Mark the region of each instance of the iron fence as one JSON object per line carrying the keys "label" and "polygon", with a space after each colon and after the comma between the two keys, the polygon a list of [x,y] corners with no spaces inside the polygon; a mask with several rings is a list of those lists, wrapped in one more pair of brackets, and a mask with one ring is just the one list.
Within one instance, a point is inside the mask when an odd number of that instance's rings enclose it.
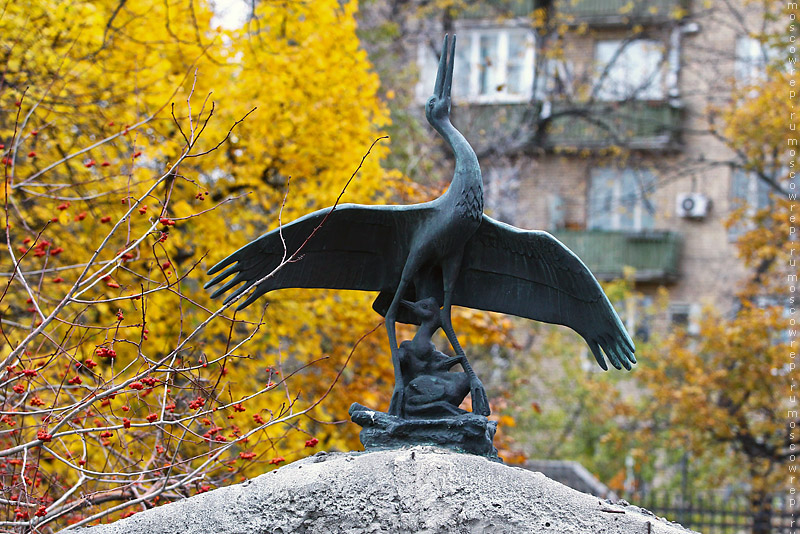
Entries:
{"label": "iron fence", "polygon": [[793,524],[800,512],[800,507],[791,503],[789,494],[774,494],[769,500],[769,513],[758,518],[754,511],[747,494],[723,491],[705,491],[695,492],[687,496],[680,495],[679,492],[668,492],[664,491],[633,495],[626,499],[633,504],[649,510],[659,516],[705,534],[750,534],[754,532],[777,534],[794,534],[799,528]]}

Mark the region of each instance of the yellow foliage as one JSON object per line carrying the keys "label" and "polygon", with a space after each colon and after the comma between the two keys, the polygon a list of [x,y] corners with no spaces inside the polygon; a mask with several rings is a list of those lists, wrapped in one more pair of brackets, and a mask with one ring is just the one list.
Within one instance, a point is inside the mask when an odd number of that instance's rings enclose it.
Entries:
{"label": "yellow foliage", "polygon": [[[1,270],[10,284],[2,297],[2,396],[0,454],[14,461],[31,451],[42,455],[23,472],[19,463],[1,473],[3,502],[20,502],[20,522],[29,503],[44,505],[42,531],[124,510],[131,503],[148,506],[258,473],[319,449],[358,450],[357,428],[346,423],[348,404],[355,400],[386,409],[394,375],[380,317],[370,310],[373,294],[292,289],[275,293],[235,316],[230,308],[220,314],[202,286],[208,267],[267,230],[336,201],[367,150],[389,123],[389,113],[378,97],[379,82],[356,38],[356,1],[258,2],[255,17],[241,32],[211,28],[212,12],[206,1],[37,1],[5,4],[0,23],[5,63],[0,96],[0,133],[9,248]],[[427,200],[397,172],[380,167],[388,145],[377,143],[340,201],[370,203]],[[463,311],[455,319],[466,343],[488,345],[503,337],[509,325],[496,316]],[[75,483],[90,499],[70,512],[48,507]],[[97,508],[84,508],[106,490],[120,491],[119,498],[97,501]],[[119,483],[109,483],[105,471],[118,472]]]}
{"label": "yellow foliage", "polygon": [[[699,336],[691,338],[681,331],[670,336],[659,346],[648,346],[641,356],[642,366],[638,369],[637,378],[653,394],[645,409],[649,416],[658,419],[667,417],[670,423],[666,429],[668,440],[673,440],[688,448],[697,458],[712,457],[721,452],[735,455],[737,463],[745,469],[751,483],[776,487],[775,463],[781,463],[786,439],[785,431],[787,406],[784,392],[790,391],[791,377],[785,367],[789,346],[782,336],[787,324],[781,307],[760,308],[745,301],[745,307],[733,318],[722,318],[713,309],[704,310]],[[761,443],[765,452],[752,451],[752,443]],[[770,457],[764,464],[762,456]]]}

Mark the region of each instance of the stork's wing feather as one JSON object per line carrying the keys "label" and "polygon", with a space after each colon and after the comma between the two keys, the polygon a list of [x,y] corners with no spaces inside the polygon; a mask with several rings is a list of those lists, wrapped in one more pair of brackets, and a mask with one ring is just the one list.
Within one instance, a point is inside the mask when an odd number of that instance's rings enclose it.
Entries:
{"label": "stork's wing feather", "polygon": [[294,260],[284,265],[269,278],[263,281],[250,296],[239,305],[238,309],[244,308],[266,292],[283,288],[326,288],[377,291],[395,288],[400,279],[401,271],[408,253],[408,242],[401,237],[413,235],[414,228],[426,217],[427,206],[423,204],[403,206],[371,206],[344,204],[336,207],[325,220],[332,208],[327,208],[314,212],[261,236],[232,254],[210,269],[209,275],[220,273],[204,286],[208,288],[233,275],[232,279],[216,290],[212,297],[216,297],[244,282],[226,298],[226,303],[247,291],[259,281],[272,273],[285,259],[289,259],[299,250]]}
{"label": "stork's wing feather", "polygon": [[630,364],[635,362],[634,345],[623,324],[597,281],[580,259],[553,236],[545,232],[520,230],[484,215],[480,227],[467,244],[459,279],[454,292],[453,303],[462,306],[511,314],[535,320],[568,326],[584,337],[601,367],[607,369],[600,348],[614,367],[630,369]]}

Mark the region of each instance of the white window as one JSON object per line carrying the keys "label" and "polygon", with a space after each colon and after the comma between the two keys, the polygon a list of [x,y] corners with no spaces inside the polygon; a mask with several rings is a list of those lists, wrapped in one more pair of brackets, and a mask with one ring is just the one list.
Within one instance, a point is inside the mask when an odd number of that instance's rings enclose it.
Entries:
{"label": "white window", "polygon": [[588,225],[589,229],[639,231],[653,229],[655,209],[651,197],[655,189],[656,182],[654,174],[650,170],[627,168],[622,169],[610,168],[601,168],[592,170],[589,195]]}
{"label": "white window", "polygon": [[[730,199],[734,209],[745,206],[746,210],[745,215],[750,218],[759,211],[769,207],[772,203],[771,195],[773,191],[771,186],[754,172],[750,172],[735,168],[731,175]],[[785,167],[774,173],[777,182],[782,186],[791,190],[796,190],[800,181],[800,175],[789,180],[789,169]],[[729,227],[728,233],[731,238],[735,238],[754,227],[752,221],[742,220]]]}
{"label": "white window", "polygon": [[665,49],[662,42],[640,39],[629,41],[618,40],[600,41],[596,44],[595,56],[599,87],[596,91],[596,96],[599,100],[616,101],[633,99],[642,100],[663,100],[665,96],[663,69],[665,58]]}
{"label": "white window", "polygon": [[[520,102],[530,100],[532,92],[534,59],[534,41],[533,34],[529,29],[462,29],[457,32],[457,41],[452,96],[455,101],[487,103],[506,102]],[[428,45],[424,44],[420,50],[421,82],[418,87],[418,99],[423,102],[432,94],[437,69],[438,61]]]}
{"label": "white window", "polygon": [[751,214],[770,206],[770,193],[771,189],[765,181],[759,179],[756,173],[752,172],[747,172],[740,169],[735,169],[732,174],[731,193],[732,201],[736,204],[745,204]]}
{"label": "white window", "polygon": [[737,38],[736,44],[735,73],[736,80],[741,83],[747,85],[756,84],[766,80],[766,75],[767,65],[772,55],[769,49],[757,39],[747,36]]}
{"label": "white window", "polygon": [[[764,181],[759,179],[756,173],[737,169],[732,172],[730,195],[732,206],[735,209],[745,205],[746,210],[745,215],[750,218],[757,212],[769,206],[771,201],[770,196],[770,188]],[[752,222],[746,219],[737,221],[728,228],[729,238],[734,239],[753,228]]]}

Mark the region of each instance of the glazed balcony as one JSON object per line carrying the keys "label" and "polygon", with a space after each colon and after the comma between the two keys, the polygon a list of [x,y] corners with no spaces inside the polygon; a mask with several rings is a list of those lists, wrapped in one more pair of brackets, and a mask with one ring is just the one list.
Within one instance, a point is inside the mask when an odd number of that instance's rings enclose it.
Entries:
{"label": "glazed balcony", "polygon": [[538,7],[537,0],[472,0],[458,17],[464,19],[494,19],[500,17],[504,18],[509,17],[529,17],[535,8]]}
{"label": "glazed balcony", "polygon": [[547,126],[546,135],[535,141],[536,123],[540,121],[541,103],[509,104],[458,104],[452,112],[454,125],[470,140],[478,153],[494,146],[507,136],[516,139],[527,137],[532,140],[530,145],[548,149],[600,149],[615,145],[638,150],[676,150],[680,148],[680,133],[682,117],[682,110],[664,102],[631,101],[623,103],[612,103],[577,104],[569,109],[554,103],[550,114],[552,118]]}
{"label": "glazed balcony", "polygon": [[635,269],[635,278],[636,282],[667,283],[676,281],[679,277],[679,261],[681,238],[679,233],[661,231],[635,232],[591,230],[560,230],[552,233],[581,258],[599,280],[609,280],[622,278],[625,266]]}
{"label": "glazed balcony", "polygon": [[649,22],[653,23],[682,17],[685,12],[686,0],[556,0],[555,4],[558,11],[572,22],[577,24],[586,23],[597,25],[612,25],[627,24],[631,22],[645,23]]}
{"label": "glazed balcony", "polygon": [[576,24],[587,23],[597,25],[618,25],[632,22],[653,23],[679,18],[684,15],[688,0],[472,0],[459,16],[464,19],[482,19],[489,20],[497,18],[518,17],[530,17],[535,9],[554,7],[567,21]]}
{"label": "glazed balcony", "polygon": [[552,120],[548,127],[547,146],[553,148],[561,146],[576,148],[600,148],[612,145],[618,145],[636,149],[668,149],[679,148],[679,133],[682,117],[682,109],[663,101],[629,101],[627,102],[598,102],[588,104],[586,108],[572,111],[557,103],[553,105]]}

